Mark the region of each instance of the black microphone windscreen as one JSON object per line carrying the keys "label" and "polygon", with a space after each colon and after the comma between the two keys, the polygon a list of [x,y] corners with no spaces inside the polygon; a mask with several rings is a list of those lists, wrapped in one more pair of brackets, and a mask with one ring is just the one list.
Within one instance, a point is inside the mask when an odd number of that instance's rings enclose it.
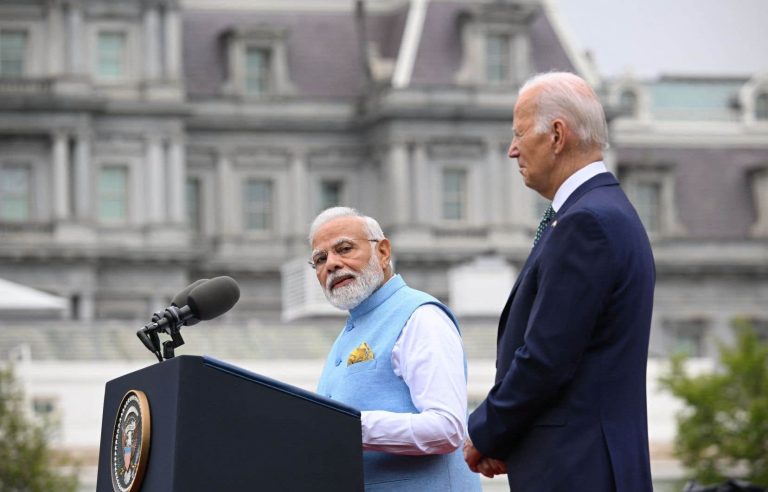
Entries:
{"label": "black microphone windscreen", "polygon": [[209,320],[217,317],[231,309],[239,299],[240,295],[240,290],[236,281],[230,277],[226,276],[221,276],[209,280],[192,289],[188,297],[188,304],[197,319],[202,320]]}
{"label": "black microphone windscreen", "polygon": [[176,307],[182,307],[188,305],[187,299],[191,291],[196,287],[208,281],[208,279],[199,279],[189,285],[182,290],[173,297],[171,304]]}

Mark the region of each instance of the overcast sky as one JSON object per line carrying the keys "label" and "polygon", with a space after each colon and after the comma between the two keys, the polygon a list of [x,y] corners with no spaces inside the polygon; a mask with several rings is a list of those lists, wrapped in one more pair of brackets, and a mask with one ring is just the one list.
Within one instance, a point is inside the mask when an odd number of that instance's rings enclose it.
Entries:
{"label": "overcast sky", "polygon": [[661,74],[686,75],[730,75],[745,76],[768,71],[768,0],[553,0],[561,12],[566,29],[577,46],[592,53],[600,75],[611,77],[630,72],[639,77],[653,77]]}

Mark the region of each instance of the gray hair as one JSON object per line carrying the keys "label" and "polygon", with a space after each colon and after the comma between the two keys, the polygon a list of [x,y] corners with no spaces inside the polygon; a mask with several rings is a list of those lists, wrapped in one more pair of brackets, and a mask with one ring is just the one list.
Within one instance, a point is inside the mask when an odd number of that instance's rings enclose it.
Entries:
{"label": "gray hair", "polygon": [[535,75],[526,81],[519,91],[519,95],[533,88],[540,89],[534,101],[537,105],[535,129],[539,134],[548,131],[553,121],[558,118],[562,118],[578,136],[583,147],[597,146],[603,149],[608,148],[608,130],[604,110],[597,95],[587,83],[580,77],[570,72],[549,72]]}
{"label": "gray hair", "polygon": [[355,209],[350,207],[332,207],[325,210],[318,215],[311,224],[308,239],[311,247],[317,230],[323,225],[335,219],[345,217],[360,217],[364,222],[364,226],[369,239],[385,239],[382,229],[377,221],[371,217],[363,215]]}

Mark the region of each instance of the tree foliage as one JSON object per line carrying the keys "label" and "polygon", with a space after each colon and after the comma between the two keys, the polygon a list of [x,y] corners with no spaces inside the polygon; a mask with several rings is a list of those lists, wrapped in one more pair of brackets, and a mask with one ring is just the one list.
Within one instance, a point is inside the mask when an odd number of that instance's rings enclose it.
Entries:
{"label": "tree foliage", "polygon": [[47,492],[51,491],[74,492],[78,487],[76,471],[68,475],[57,472],[56,467],[67,464],[63,458],[56,459],[48,443],[51,426],[51,422],[41,422],[31,417],[25,412],[23,395],[17,384],[11,369],[0,366],[0,492]]}
{"label": "tree foliage", "polygon": [[677,415],[678,430],[675,442],[675,453],[697,481],[705,483],[721,482],[729,477],[738,476],[759,486],[768,486],[768,343],[760,341],[751,325],[743,320],[737,320],[734,324],[737,335],[735,346],[729,347],[721,344],[718,370],[708,374],[693,376],[686,374],[683,357],[673,358],[671,371],[661,379],[661,384],[682,400],[685,409]]}

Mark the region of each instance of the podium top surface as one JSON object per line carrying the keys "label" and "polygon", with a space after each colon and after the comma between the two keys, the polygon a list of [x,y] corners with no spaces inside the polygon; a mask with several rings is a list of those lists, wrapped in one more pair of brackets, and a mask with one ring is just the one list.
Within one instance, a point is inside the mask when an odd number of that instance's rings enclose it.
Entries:
{"label": "podium top surface", "polygon": [[274,379],[253,372],[232,364],[215,358],[210,356],[204,355],[202,358],[205,365],[212,368],[223,371],[232,375],[269,387],[273,389],[332,409],[349,415],[353,417],[360,418],[360,411],[352,407],[320,395]]}

